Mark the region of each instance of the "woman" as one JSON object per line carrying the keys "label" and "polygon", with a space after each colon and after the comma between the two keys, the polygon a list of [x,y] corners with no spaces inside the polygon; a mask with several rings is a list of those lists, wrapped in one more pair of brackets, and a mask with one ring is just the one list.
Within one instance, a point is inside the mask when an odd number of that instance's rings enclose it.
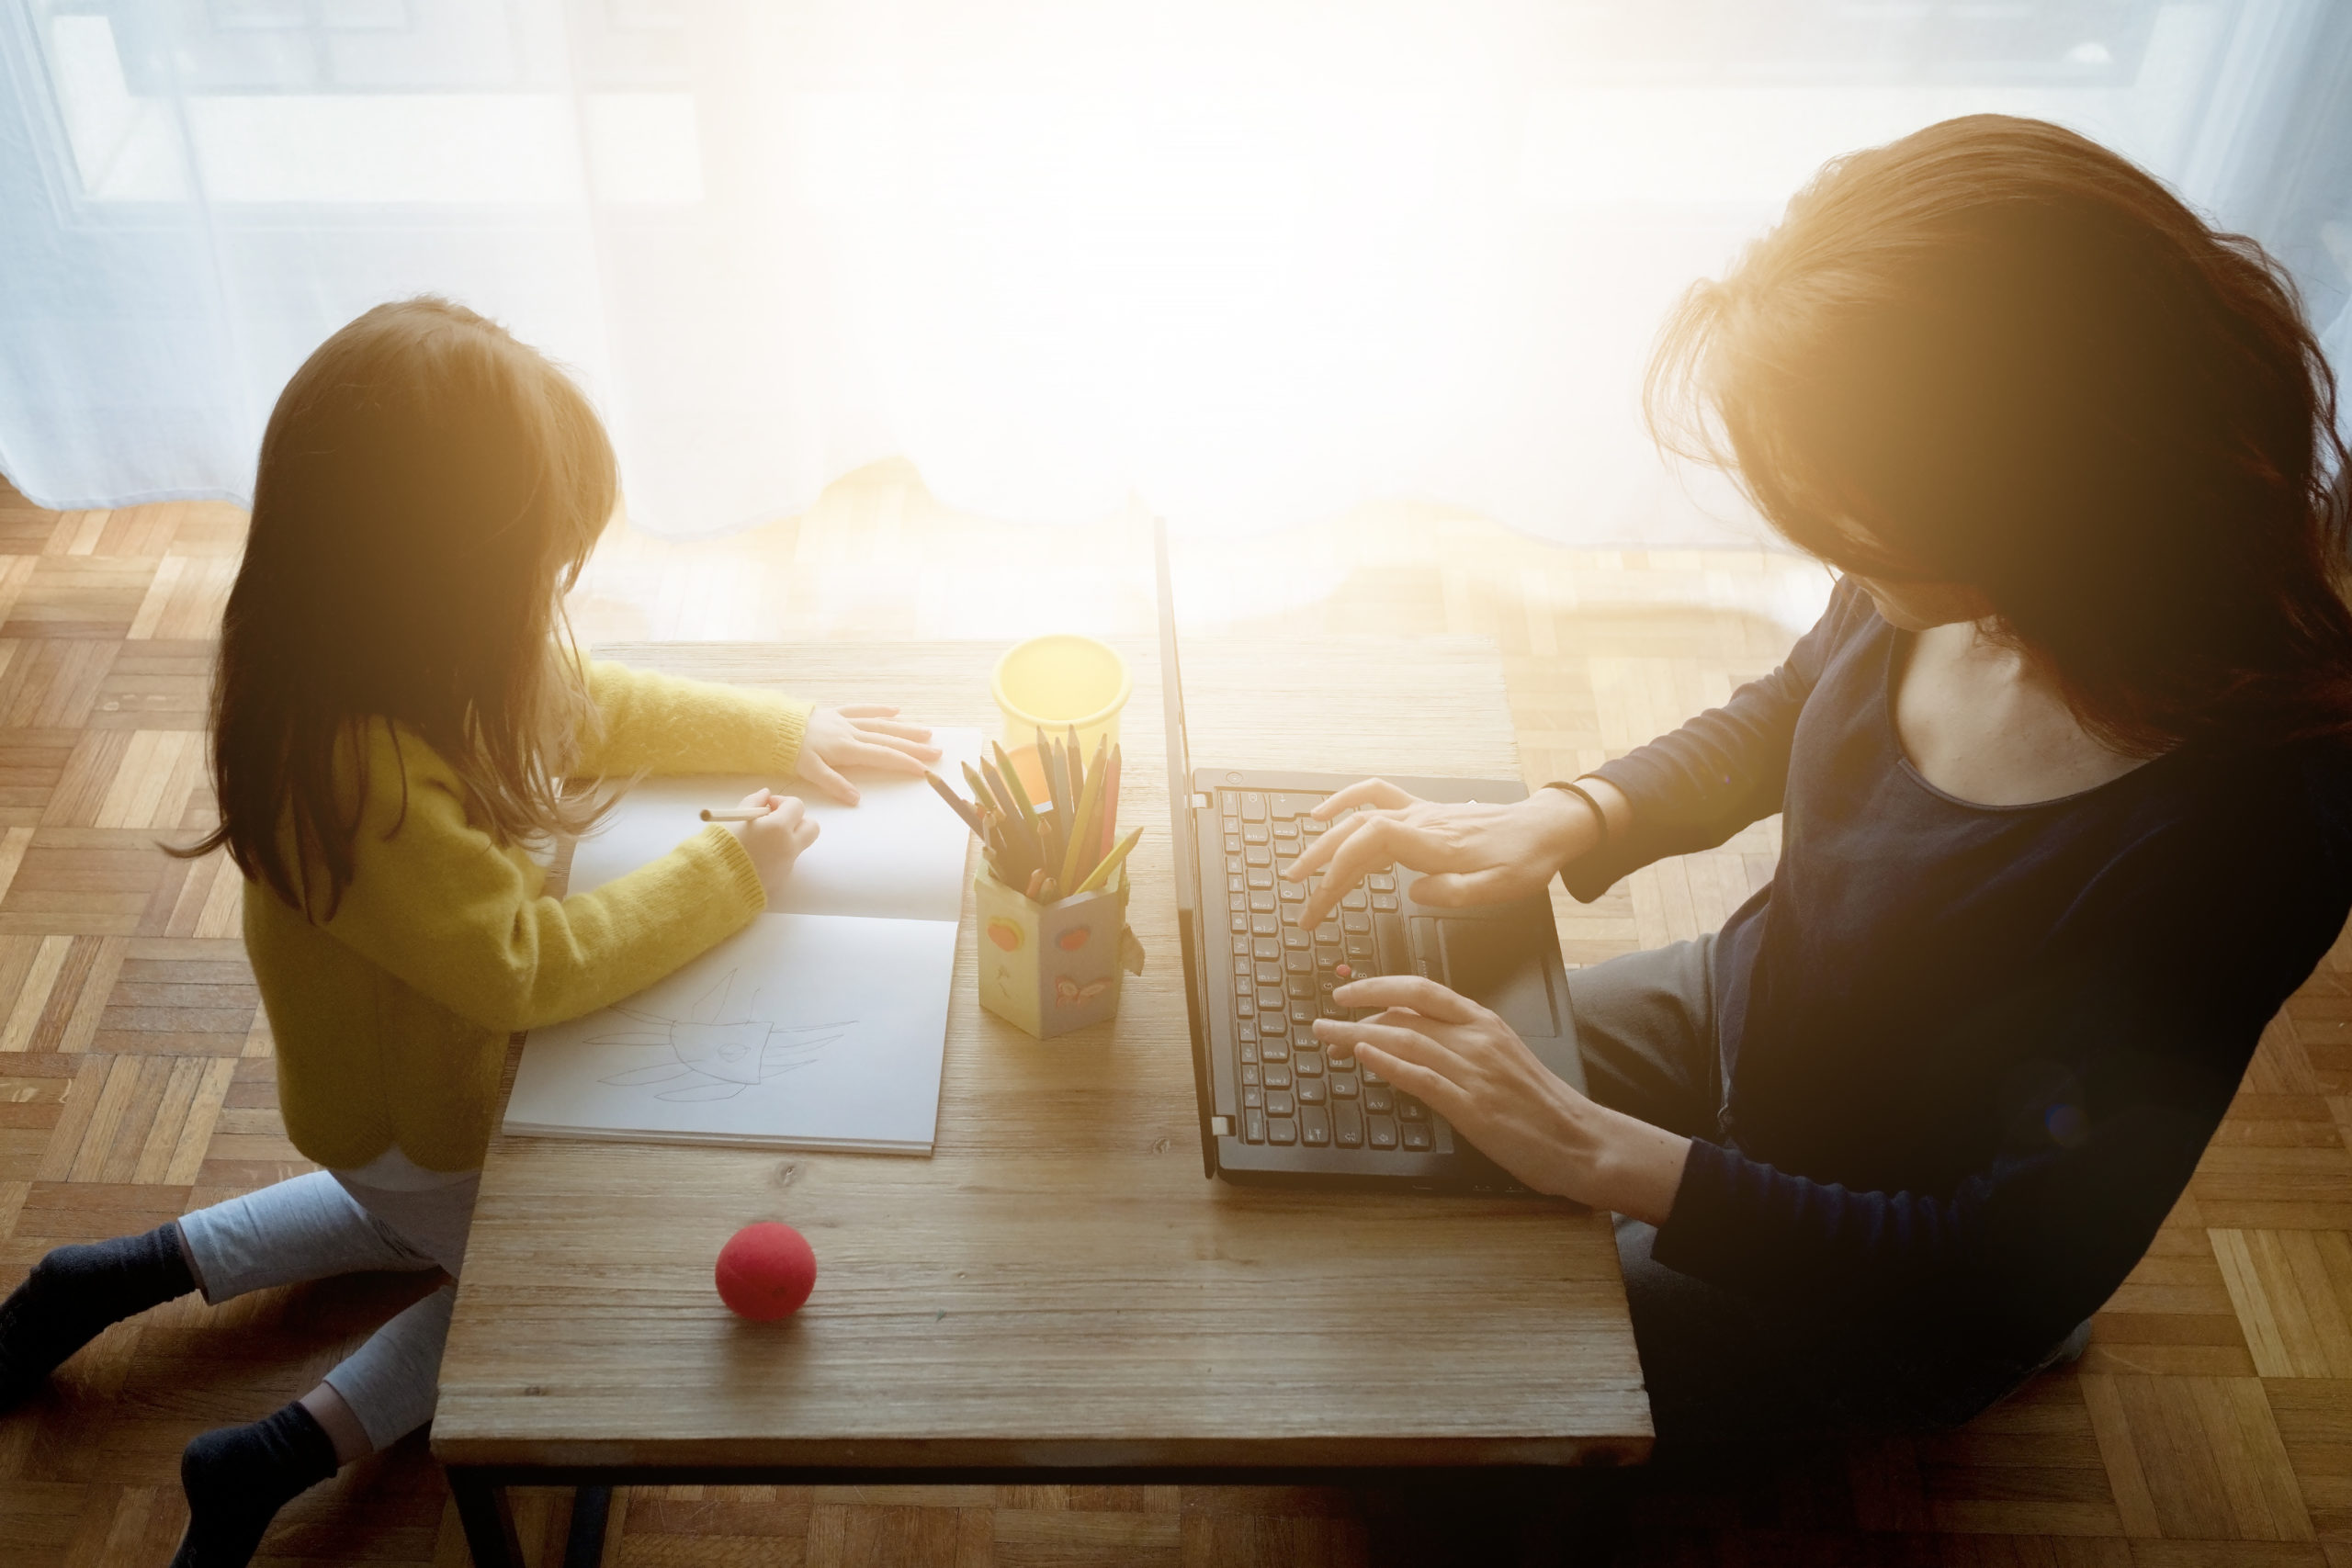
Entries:
{"label": "woman", "polygon": [[1779,669],[1670,735],[1512,807],[1431,806],[1373,780],[1326,803],[1339,821],[1295,862],[1313,922],[1368,872],[1399,862],[1429,874],[1415,896],[1433,905],[1521,897],[1556,872],[1586,901],[1647,861],[1713,846],[1761,816],[1783,812],[1783,855],[1772,881],[1711,937],[1575,973],[1569,989],[1592,1098],[1552,1077],[1497,1017],[1422,979],[1367,978],[1336,994],[1359,1015],[1315,1027],[1431,1104],[1531,1186],[1615,1211],[1638,1345],[1664,1441],[1960,1423],[2057,1358],[2144,1251],[2227,1106],[2262,1027],[2335,939],[2352,905],[2352,619],[2336,590],[2345,545],[2328,487],[2345,469],[2332,378],[2282,273],[2250,240],[2215,233],[2144,172],[2076,135],[2037,121],[1974,116],[1831,164],[1723,281],[1696,285],[1668,324],[1647,388],[1652,427],[1673,448],[1721,463],[1789,540],[1844,571],[1826,613]]}

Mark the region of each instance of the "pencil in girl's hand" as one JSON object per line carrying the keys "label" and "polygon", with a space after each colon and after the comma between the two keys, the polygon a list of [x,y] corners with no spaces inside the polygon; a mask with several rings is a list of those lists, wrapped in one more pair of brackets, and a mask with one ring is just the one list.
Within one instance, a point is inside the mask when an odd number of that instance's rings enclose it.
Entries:
{"label": "pencil in girl's hand", "polygon": [[767,815],[772,807],[736,807],[703,808],[699,814],[700,820],[709,823],[746,822],[758,819]]}

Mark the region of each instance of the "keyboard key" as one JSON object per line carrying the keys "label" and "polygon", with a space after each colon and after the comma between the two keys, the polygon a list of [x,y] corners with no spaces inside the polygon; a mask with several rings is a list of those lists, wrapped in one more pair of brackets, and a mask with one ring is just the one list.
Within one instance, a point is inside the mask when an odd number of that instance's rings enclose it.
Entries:
{"label": "keyboard key", "polygon": [[1285,926],[1281,942],[1285,948],[1305,950],[1310,947],[1312,939],[1310,933],[1297,928]]}
{"label": "keyboard key", "polygon": [[1266,820],[1268,812],[1267,803],[1264,795],[1257,792],[1244,792],[1240,800],[1240,815],[1245,822]]}
{"label": "keyboard key", "polygon": [[1361,1146],[1364,1131],[1363,1118],[1357,1105],[1341,1100],[1331,1106],[1335,1141],[1339,1146],[1351,1148]]}
{"label": "keyboard key", "polygon": [[1299,847],[1301,836],[1298,825],[1291,821],[1280,821],[1273,826],[1272,838],[1275,843],[1284,847],[1287,853],[1295,853]]}
{"label": "keyboard key", "polygon": [[1312,953],[1302,951],[1291,951],[1284,955],[1283,966],[1286,971],[1293,974],[1311,976],[1314,970]]}
{"label": "keyboard key", "polygon": [[1254,958],[1262,961],[1276,961],[1281,957],[1283,944],[1280,940],[1272,938],[1255,939],[1253,950]]}
{"label": "keyboard key", "polygon": [[1238,957],[1247,957],[1250,952],[1250,939],[1244,933],[1236,933],[1233,938],[1231,947],[1232,953]]}
{"label": "keyboard key", "polygon": [[1406,973],[1410,958],[1404,922],[1400,915],[1382,914],[1374,917],[1376,940],[1380,949],[1382,965],[1389,973]]}
{"label": "keyboard key", "polygon": [[1359,1065],[1362,1077],[1368,1089],[1374,1087],[1387,1087],[1388,1081],[1369,1066]]}
{"label": "keyboard key", "polygon": [[1365,1074],[1366,1082],[1363,1096],[1366,1111],[1375,1113],[1388,1113],[1394,1111],[1393,1089],[1385,1086],[1375,1086],[1369,1081],[1371,1075]]}
{"label": "keyboard key", "polygon": [[1262,1111],[1258,1110],[1245,1111],[1243,1124],[1245,1141],[1251,1144],[1263,1144],[1267,1137],[1267,1122]]}
{"label": "keyboard key", "polygon": [[1346,1100],[1356,1099],[1360,1091],[1359,1080],[1353,1073],[1339,1071],[1337,1063],[1329,1079],[1331,1092],[1336,1100]]}
{"label": "keyboard key", "polygon": [[1283,976],[1283,965],[1277,961],[1258,961],[1254,966],[1255,983],[1269,985],[1280,985]]}
{"label": "keyboard key", "polygon": [[1280,928],[1279,920],[1270,912],[1250,915],[1250,930],[1258,935],[1266,936],[1277,935]]}
{"label": "keyboard key", "polygon": [[1375,873],[1367,877],[1366,886],[1371,892],[1377,893],[1391,893],[1396,890],[1397,885],[1396,875],[1388,873]]}
{"label": "keyboard key", "polygon": [[[1317,942],[1314,949],[1318,967],[1329,969],[1342,961],[1342,951],[1336,942]],[[1302,939],[1308,933],[1301,932]]]}
{"label": "keyboard key", "polygon": [[1419,1122],[1406,1122],[1401,1129],[1404,1147],[1408,1150],[1419,1151],[1428,1151],[1433,1148],[1432,1130],[1426,1124]]}
{"label": "keyboard key", "polygon": [[1297,1140],[1297,1129],[1295,1120],[1285,1117],[1269,1119],[1267,1126],[1269,1143],[1277,1145],[1287,1145],[1295,1144]]}
{"label": "keyboard key", "polygon": [[1295,1114],[1296,1100],[1294,1094],[1288,1090],[1271,1089],[1267,1092],[1265,1108],[1271,1116],[1286,1117]]}
{"label": "keyboard key", "polygon": [[1396,1149],[1398,1144],[1397,1124],[1392,1118],[1385,1115],[1373,1115],[1367,1118],[1367,1144],[1374,1149]]}
{"label": "keyboard key", "polygon": [[1373,963],[1376,957],[1374,944],[1368,935],[1351,935],[1347,938],[1344,944],[1345,958],[1351,963]]}
{"label": "keyboard key", "polygon": [[1272,877],[1271,869],[1273,863],[1273,854],[1270,846],[1251,846],[1245,852],[1243,858],[1246,867],[1261,869],[1268,880],[1262,883],[1252,878],[1252,886],[1270,886]]}
{"label": "keyboard key", "polygon": [[1316,986],[1311,973],[1285,975],[1283,983],[1285,992],[1291,998],[1310,999],[1316,995]]}
{"label": "keyboard key", "polygon": [[1239,1068],[1241,1082],[1246,1086],[1258,1085],[1261,1081],[1261,1067],[1245,1062]]}
{"label": "keyboard key", "polygon": [[1246,1043],[1255,1043],[1260,1037],[1256,1022],[1243,1022],[1238,1026],[1238,1039]]}
{"label": "keyboard key", "polygon": [[1286,1018],[1282,1013],[1269,1012],[1258,1016],[1255,1021],[1255,1026],[1268,1045],[1283,1043],[1283,1037],[1287,1034],[1289,1027]]}
{"label": "keyboard key", "polygon": [[1326,1081],[1319,1077],[1302,1077],[1297,1080],[1295,1091],[1300,1103],[1307,1105],[1321,1105],[1329,1100],[1329,1089]]}
{"label": "keyboard key", "polygon": [[1275,817],[1283,818],[1301,818],[1319,805],[1326,796],[1306,792],[1285,792],[1275,796]]}
{"label": "keyboard key", "polygon": [[1225,839],[1225,852],[1229,856],[1238,856],[1241,853],[1243,840],[1237,834],[1226,834]]}
{"label": "keyboard key", "polygon": [[1397,896],[1393,894],[1374,894],[1370,901],[1372,909],[1377,912],[1397,912],[1400,907]]}
{"label": "keyboard key", "polygon": [[1307,1105],[1302,1109],[1299,1118],[1303,1145],[1312,1147],[1326,1147],[1330,1145],[1332,1131],[1329,1117],[1322,1106]]}
{"label": "keyboard key", "polygon": [[1255,1017],[1257,1013],[1256,1005],[1252,997],[1249,995],[1237,996],[1236,1006],[1237,1014],[1243,1019],[1250,1019]]}
{"label": "keyboard key", "polygon": [[1276,908],[1276,901],[1272,891],[1256,891],[1247,895],[1250,908],[1255,914],[1272,915]]}
{"label": "keyboard key", "polygon": [[1241,1094],[1241,1101],[1244,1108],[1262,1108],[1264,1094],[1263,1087],[1245,1082]]}
{"label": "keyboard key", "polygon": [[1286,1089],[1293,1087],[1294,1080],[1291,1068],[1284,1066],[1270,1064],[1261,1067],[1265,1087],[1275,1089]]}
{"label": "keyboard key", "polygon": [[1265,824],[1253,822],[1245,826],[1240,836],[1244,844],[1254,848],[1270,845],[1271,838],[1269,829]]}
{"label": "keyboard key", "polygon": [[1327,825],[1314,818],[1308,818],[1300,819],[1299,825],[1302,838],[1311,840],[1320,836],[1327,829]]}
{"label": "keyboard key", "polygon": [[1233,891],[1229,889],[1228,907],[1230,910],[1242,911],[1247,909],[1247,897],[1246,891]]}
{"label": "keyboard key", "polygon": [[1245,1064],[1256,1063],[1261,1060],[1261,1046],[1253,1040],[1240,1043],[1237,1047],[1239,1061]]}
{"label": "keyboard key", "polygon": [[1284,998],[1282,988],[1278,986],[1262,986],[1258,988],[1255,998],[1260,1007],[1265,1009],[1279,1010],[1283,1006]]}
{"label": "keyboard key", "polygon": [[1230,789],[1218,791],[1221,812],[1227,816],[1233,816],[1238,811],[1239,793]]}
{"label": "keyboard key", "polygon": [[1295,1070],[1302,1077],[1321,1076],[1325,1070],[1325,1063],[1321,1053],[1310,1047],[1301,1046],[1295,1053],[1294,1062]]}
{"label": "keyboard key", "polygon": [[[1369,935],[1373,929],[1370,914],[1356,912],[1347,912],[1340,918],[1344,931],[1352,935]],[[1353,946],[1351,942],[1350,946],[1351,956]]]}
{"label": "keyboard key", "polygon": [[1247,932],[1250,929],[1250,922],[1249,914],[1244,910],[1238,908],[1229,913],[1229,924],[1231,931],[1238,934]]}
{"label": "keyboard key", "polygon": [[1426,1105],[1408,1096],[1399,1095],[1397,1113],[1401,1119],[1409,1122],[1425,1122],[1429,1114]]}
{"label": "keyboard key", "polygon": [[1361,887],[1351,890],[1342,897],[1341,908],[1348,910],[1364,910],[1367,907],[1367,896]]}
{"label": "keyboard key", "polygon": [[1303,1030],[1313,1023],[1318,1015],[1317,1005],[1312,998],[1291,1000],[1286,1013],[1292,1024]]}
{"label": "keyboard key", "polygon": [[1292,1060],[1292,1047],[1287,1040],[1269,1039],[1261,1043],[1257,1048],[1263,1062],[1272,1064],[1287,1063]]}
{"label": "keyboard key", "polygon": [[1271,867],[1261,865],[1245,871],[1245,881],[1248,888],[1251,890],[1271,891],[1274,886],[1274,877]]}

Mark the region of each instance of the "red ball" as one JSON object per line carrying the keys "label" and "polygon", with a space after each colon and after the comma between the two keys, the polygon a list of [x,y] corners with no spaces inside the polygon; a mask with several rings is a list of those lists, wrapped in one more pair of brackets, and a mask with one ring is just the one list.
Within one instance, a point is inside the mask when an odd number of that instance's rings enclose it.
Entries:
{"label": "red ball", "polygon": [[789,1314],[802,1306],[813,1289],[818,1269],[814,1252],[807,1239],[791,1226],[776,1222],[759,1222],[739,1230],[721,1248],[715,1269],[716,1288],[727,1306],[741,1316],[757,1320],[774,1320]]}

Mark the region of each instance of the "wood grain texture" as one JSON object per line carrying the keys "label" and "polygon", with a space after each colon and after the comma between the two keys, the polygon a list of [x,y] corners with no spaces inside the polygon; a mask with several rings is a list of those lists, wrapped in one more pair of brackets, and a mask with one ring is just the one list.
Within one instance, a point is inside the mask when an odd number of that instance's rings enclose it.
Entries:
{"label": "wood grain texture", "polygon": [[[2352,1126],[2352,949],[2340,945],[2270,1027],[2198,1184],[2102,1313],[2081,1366],[2046,1375],[1959,1433],[1611,1472],[1625,1487],[1619,1560],[1641,1564],[1893,1563],[1982,1568],[2352,1568],[2352,1381],[2334,1372],[2351,1298],[2335,1268],[2349,1234],[2339,1157]],[[62,517],[0,490],[0,861],[15,864],[0,895],[0,1289],[54,1245],[126,1232],[306,1169],[278,1124],[270,1039],[236,937],[241,879],[155,852],[163,829],[99,826],[130,756],[135,734],[201,730],[218,613],[241,550],[245,519],[234,507],[187,502]],[[1824,579],[1803,562],[1747,552],[1565,552],[1429,507],[1366,510],[1339,523],[1178,549],[1188,649],[1224,637],[1474,637],[1498,653],[1522,774],[1532,783],[1593,766],[1771,667],[1819,604]],[[1374,1487],[649,1488],[616,1498],[607,1565],[1182,1563],[1187,1568],[1583,1560],[1605,1529],[1564,1489],[1535,1498],[1428,1485]],[[1001,645],[1045,629],[1149,639],[1152,581],[1141,518],[1080,532],[978,521],[938,506],[902,466],[845,479],[804,516],[691,546],[616,531],[571,604],[589,641],[977,639]],[[198,1429],[254,1417],[300,1393],[420,1288],[414,1278],[361,1277],[249,1296],[217,1309],[184,1300],[107,1332],[0,1427],[0,1563],[148,1568],[165,1560],[186,1517],[175,1478],[180,1448]],[[463,1540],[424,1441],[410,1440],[295,1501],[265,1542],[261,1562],[462,1567]],[[1641,871],[1593,904],[1556,909],[1571,963],[1696,934],[1771,873],[1778,823],[1763,822],[1716,851]],[[1098,1133],[1094,1148],[1182,1170],[1194,1133],[1123,1110]],[[533,1562],[559,1562],[570,1504],[556,1491],[524,1491],[516,1513]],[[1130,1082],[1128,1058],[1104,1052],[1095,1078],[1018,1080],[1069,1099]],[[1268,1330],[1317,1355],[1306,1310]],[[209,821],[209,795],[198,787],[180,827]],[[1443,1400],[1407,1362],[1388,1374]],[[962,1291],[995,1288],[966,1264]]]}
{"label": "wood grain texture", "polygon": [[[501,1138],[492,1145],[444,1373],[433,1447],[447,1461],[728,1463],[1240,1465],[1625,1461],[1645,1456],[1651,1428],[1606,1220],[1547,1201],[1246,1190],[1203,1179],[1169,868],[1169,818],[1156,652],[1137,639],[1124,647],[1137,686],[1122,722],[1125,821],[1145,826],[1129,918],[1154,961],[1111,1023],[1039,1044],[978,1009],[969,890],[953,994],[937,1149],[931,1160]],[[1199,760],[1515,777],[1510,718],[1494,650],[1474,638],[1396,638],[1204,645],[1184,671]],[[842,702],[883,693],[939,722],[996,726],[986,688],[996,644],[626,646],[597,650],[634,665]],[[787,1220],[809,1235],[820,1259],[820,1292],[786,1327],[759,1330],[729,1317],[709,1287],[711,1259],[734,1228],[765,1217]],[[1411,1367],[1410,1377],[1361,1376],[1364,1367]]]}

